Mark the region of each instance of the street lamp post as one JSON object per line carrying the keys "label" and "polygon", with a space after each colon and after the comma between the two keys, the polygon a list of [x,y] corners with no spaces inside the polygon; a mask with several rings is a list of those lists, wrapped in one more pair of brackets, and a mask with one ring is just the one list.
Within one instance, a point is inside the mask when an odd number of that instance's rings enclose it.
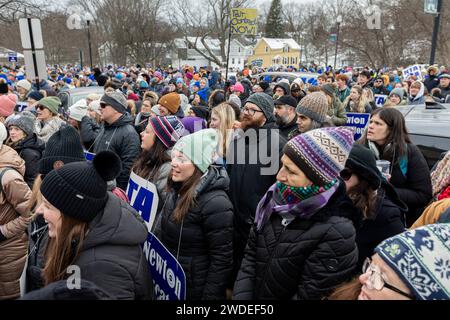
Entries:
{"label": "street lamp post", "polygon": [[90,27],[90,21],[88,18],[87,22],[88,30],[88,39],[89,53],[90,61],[90,65],[91,71],[93,67],[92,56],[92,49],[91,44]]}
{"label": "street lamp post", "polygon": [[337,58],[338,50],[339,38],[340,30],[340,26],[343,20],[341,15],[340,14],[337,18],[336,23],[337,21],[337,30],[336,37],[335,52],[334,69],[333,67],[334,72],[336,70]]}
{"label": "street lamp post", "polygon": [[437,45],[441,20],[442,2],[442,0],[437,0],[437,13],[434,20],[434,26],[432,39],[432,43],[430,59],[430,65],[434,65],[435,61]]}

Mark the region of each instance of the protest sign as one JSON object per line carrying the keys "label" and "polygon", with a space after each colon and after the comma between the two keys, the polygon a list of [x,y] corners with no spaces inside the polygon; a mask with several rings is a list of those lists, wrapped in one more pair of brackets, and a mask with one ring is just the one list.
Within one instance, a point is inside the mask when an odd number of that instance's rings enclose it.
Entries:
{"label": "protest sign", "polygon": [[355,135],[354,137],[355,141],[359,140],[362,136],[369,122],[370,116],[370,114],[348,113],[346,114],[347,118],[347,127],[351,127],[355,129]]}
{"label": "protest sign", "polygon": [[150,271],[154,282],[154,291],[156,300],[163,300],[178,301],[185,300],[186,296],[186,279],[184,271],[177,260],[151,232],[149,232],[147,240],[143,246],[143,251],[148,262]]}
{"label": "protest sign", "polygon": [[131,172],[130,178],[127,190],[127,195],[130,200],[130,204],[141,216],[147,225],[148,231],[148,236],[146,241],[143,245],[143,250],[148,263],[150,272],[154,283],[154,292],[156,300],[169,300],[174,301],[185,300],[186,296],[186,278],[182,267],[174,256],[170,252],[151,231],[156,217],[159,199],[156,186],[152,183],[140,177],[133,172]]}
{"label": "protest sign", "polygon": [[241,8],[232,8],[231,11],[230,26],[231,30],[231,34],[248,35],[257,35],[258,15],[257,9]]}
{"label": "protest sign", "polygon": [[422,81],[421,67],[418,65],[413,65],[403,70],[403,76],[404,80],[408,80],[411,76],[416,76],[417,78],[417,80]]}
{"label": "protest sign", "polygon": [[385,95],[378,94],[374,96],[375,100],[375,103],[378,108],[379,108],[383,107],[386,102],[389,96]]}

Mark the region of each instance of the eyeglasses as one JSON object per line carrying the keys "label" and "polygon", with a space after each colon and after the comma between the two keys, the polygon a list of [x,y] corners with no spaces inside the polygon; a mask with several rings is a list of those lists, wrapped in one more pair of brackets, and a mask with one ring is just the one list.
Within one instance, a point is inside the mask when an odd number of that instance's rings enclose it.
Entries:
{"label": "eyeglasses", "polygon": [[242,110],[243,113],[246,114],[247,114],[253,117],[257,112],[259,113],[263,113],[263,111],[261,111],[253,109],[249,109],[248,107],[244,107]]}
{"label": "eyeglasses", "polygon": [[44,106],[40,105],[39,106],[38,104],[37,109],[42,111],[46,109]]}
{"label": "eyeglasses", "polygon": [[340,177],[345,181],[349,181],[351,178],[353,174],[353,172],[349,169],[345,168],[347,169],[342,170],[340,173]]}
{"label": "eyeglasses", "polygon": [[362,270],[363,274],[370,273],[368,280],[365,284],[369,290],[381,291],[384,287],[412,300],[415,300],[415,297],[391,285],[387,283],[385,279],[385,275],[381,272],[378,266],[372,264],[372,260],[368,257],[364,262]]}
{"label": "eyeglasses", "polygon": [[102,103],[100,104],[100,108],[104,109],[105,107],[106,109],[107,105]]}

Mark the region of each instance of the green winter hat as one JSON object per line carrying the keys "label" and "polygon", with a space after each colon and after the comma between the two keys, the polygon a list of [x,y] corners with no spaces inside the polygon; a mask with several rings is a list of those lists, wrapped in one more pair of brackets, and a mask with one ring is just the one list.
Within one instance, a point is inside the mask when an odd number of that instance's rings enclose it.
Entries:
{"label": "green winter hat", "polygon": [[194,165],[203,173],[207,171],[209,166],[213,163],[217,148],[218,144],[218,135],[216,130],[212,129],[205,129],[184,137],[179,140],[173,148],[173,150],[176,150],[182,153],[188,158],[189,158]]}
{"label": "green winter hat", "polygon": [[47,97],[40,100],[39,99],[38,105],[40,105],[46,108],[50,111],[55,115],[58,115],[59,113],[59,106],[61,105],[61,101],[58,97],[50,96],[52,97]]}

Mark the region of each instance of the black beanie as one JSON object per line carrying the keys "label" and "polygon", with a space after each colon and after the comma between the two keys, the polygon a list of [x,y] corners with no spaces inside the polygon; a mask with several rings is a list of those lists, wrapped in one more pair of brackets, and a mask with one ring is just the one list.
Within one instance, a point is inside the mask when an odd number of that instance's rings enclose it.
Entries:
{"label": "black beanie", "polygon": [[79,133],[72,126],[65,126],[52,135],[46,145],[46,148],[39,163],[39,173],[45,175],[54,169],[53,165],[57,161],[61,161],[65,164],[73,162],[77,162],[85,160],[81,139]]}
{"label": "black beanie", "polygon": [[377,168],[376,159],[373,153],[367,148],[362,145],[354,145],[351,151],[348,159],[346,163],[346,168],[350,169],[357,175],[367,181],[374,190],[376,190],[380,187],[381,183],[381,174]]}
{"label": "black beanie", "polygon": [[95,156],[93,162],[77,162],[68,164],[57,170],[54,170],[47,175],[43,181],[40,189],[43,197],[64,214],[78,220],[86,222],[92,221],[95,217],[105,206],[108,198],[107,191],[107,182],[115,179],[121,171],[121,162],[119,157],[114,153],[110,151],[104,151]]}

